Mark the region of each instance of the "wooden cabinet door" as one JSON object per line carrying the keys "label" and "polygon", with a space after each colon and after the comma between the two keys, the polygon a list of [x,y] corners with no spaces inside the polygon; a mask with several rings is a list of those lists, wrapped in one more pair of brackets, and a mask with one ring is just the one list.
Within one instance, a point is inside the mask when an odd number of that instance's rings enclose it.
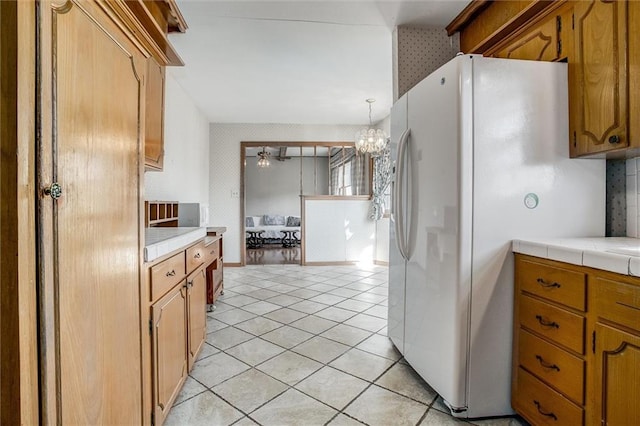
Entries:
{"label": "wooden cabinet door", "polygon": [[627,79],[627,61],[628,1],[591,0],[574,2],[574,37],[573,58],[569,59],[570,75],[570,142],[571,156],[576,156],[604,152],[629,146],[627,107],[628,96]]}
{"label": "wooden cabinet door", "polygon": [[[39,78],[41,126],[38,166],[39,180],[42,184],[39,202],[38,263],[41,275],[38,288],[41,304],[40,327],[43,347],[42,372],[43,415],[47,423],[80,424],[142,424],[142,411],[140,299],[141,223],[139,209],[141,198],[140,164],[142,143],[140,130],[144,83],[144,57],[104,2],[79,1],[53,2],[41,1],[40,6]],[[54,182],[59,183],[62,193],[45,189]]]}
{"label": "wooden cabinet door", "polygon": [[494,56],[503,58],[533,60],[544,61],[553,61],[558,59],[561,50],[558,37],[559,29],[559,17],[553,16],[522,36],[505,48],[497,52]]}
{"label": "wooden cabinet door", "polygon": [[631,334],[603,324],[597,323],[596,328],[595,384],[596,394],[593,399],[599,424],[613,426],[624,426],[636,424],[640,418],[640,366],[640,336]]}
{"label": "wooden cabinet door", "polygon": [[187,321],[186,302],[187,298],[186,281],[185,280],[152,306],[152,338],[153,390],[154,412],[156,424],[162,424],[188,375],[187,358]]}
{"label": "wooden cabinet door", "polygon": [[207,290],[205,268],[203,265],[187,278],[187,301],[188,323],[188,361],[189,371],[193,368],[197,356],[205,340],[206,334],[206,316]]}
{"label": "wooden cabinet door", "polygon": [[145,167],[149,169],[162,171],[163,167],[164,147],[164,97],[165,75],[165,69],[161,66],[152,58],[147,58],[147,75],[145,117]]}

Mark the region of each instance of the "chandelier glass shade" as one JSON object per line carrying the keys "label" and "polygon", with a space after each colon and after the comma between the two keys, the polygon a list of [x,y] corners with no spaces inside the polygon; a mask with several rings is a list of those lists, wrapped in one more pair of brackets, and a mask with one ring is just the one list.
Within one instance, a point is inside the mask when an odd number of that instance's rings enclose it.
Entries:
{"label": "chandelier glass shade", "polygon": [[263,150],[257,154],[258,157],[257,166],[261,168],[265,168],[270,166],[270,160],[269,162],[270,153],[266,151],[264,147],[263,146]]}
{"label": "chandelier glass shade", "polygon": [[372,104],[376,99],[367,99],[366,101],[369,105],[369,127],[362,129],[355,134],[355,146],[358,152],[375,156],[379,155],[386,147],[387,139],[386,135],[383,130],[373,128],[371,116]]}
{"label": "chandelier glass shade", "polygon": [[355,143],[356,149],[361,153],[376,155],[380,153],[386,146],[386,135],[381,129],[365,128],[356,133]]}

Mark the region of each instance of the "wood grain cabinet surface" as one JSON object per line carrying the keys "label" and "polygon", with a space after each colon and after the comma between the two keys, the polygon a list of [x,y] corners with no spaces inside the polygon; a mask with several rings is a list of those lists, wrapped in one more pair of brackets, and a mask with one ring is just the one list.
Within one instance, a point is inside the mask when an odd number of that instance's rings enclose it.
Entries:
{"label": "wood grain cabinet surface", "polygon": [[155,170],[160,171],[163,169],[164,151],[164,104],[165,82],[165,67],[159,65],[153,57],[147,58],[147,75],[146,94],[145,117],[145,143],[144,147],[145,159],[145,168],[148,170]]}
{"label": "wood grain cabinet surface", "polygon": [[198,356],[203,347],[206,336],[207,301],[208,283],[207,271],[221,259],[218,257],[220,237],[207,237],[188,246],[168,254],[147,265],[149,302],[142,305],[143,312],[148,310],[150,316],[149,323],[150,333],[147,354],[146,367],[150,371],[147,385],[151,388],[152,411],[153,415],[152,423],[160,426],[164,421]]}
{"label": "wood grain cabinet surface", "polygon": [[152,343],[153,387],[153,408],[155,424],[162,424],[175,400],[188,374],[187,339],[188,326],[187,321],[187,295],[186,280],[182,279],[179,285],[175,286],[170,292],[153,304],[151,308],[152,320]]}
{"label": "wood grain cabinet surface", "polygon": [[596,277],[593,281],[593,290],[590,294],[589,304],[593,306],[595,318],[594,347],[595,356],[593,369],[594,381],[594,391],[592,397],[594,408],[594,423],[605,425],[626,425],[637,424],[640,417],[640,285],[607,278]]}
{"label": "wood grain cabinet surface", "polygon": [[489,55],[496,57],[514,59],[525,59],[543,61],[554,61],[560,58],[562,52],[559,36],[561,25],[561,18],[553,16],[529,31],[528,31],[517,39],[495,53],[489,53]]}
{"label": "wood grain cabinet surface", "polygon": [[[142,145],[141,114],[144,110],[145,52],[141,50],[134,34],[114,11],[116,3],[84,1],[49,2],[39,2],[39,67],[38,126],[42,131],[35,144],[40,149],[36,184],[58,182],[62,190],[59,197],[38,196],[38,239],[40,246],[36,259],[41,273],[38,288],[38,322],[39,342],[49,350],[42,352],[40,363],[41,423],[49,424],[141,424],[143,409],[140,308],[142,237],[140,233],[141,213],[139,208],[143,183],[139,168]],[[41,194],[43,190],[30,184],[31,192]]]}
{"label": "wood grain cabinet surface", "polygon": [[627,276],[564,263],[516,254],[512,403],[514,409],[533,425],[633,425],[640,419],[640,378],[640,278]]}
{"label": "wood grain cabinet surface", "polygon": [[571,157],[592,156],[615,158],[638,155],[640,151],[640,121],[632,118],[640,114],[640,32],[637,27],[640,19],[640,2],[619,0],[591,0],[559,1],[512,1],[488,2],[489,6],[454,27],[461,31],[461,44],[466,53],[481,53],[488,56],[517,59],[552,61],[567,61],[569,70],[569,149]]}
{"label": "wood grain cabinet surface", "polygon": [[627,82],[628,74],[628,1],[591,0],[574,2],[573,10],[574,51],[569,60],[571,70],[570,93],[570,140],[571,156],[577,156],[598,153],[629,147],[628,125],[629,117],[627,109],[629,94]]}

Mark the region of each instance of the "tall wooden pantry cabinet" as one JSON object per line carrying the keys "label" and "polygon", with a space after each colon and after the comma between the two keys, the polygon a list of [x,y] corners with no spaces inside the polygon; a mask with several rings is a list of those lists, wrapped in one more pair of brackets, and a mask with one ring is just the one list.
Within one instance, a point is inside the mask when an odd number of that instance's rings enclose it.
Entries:
{"label": "tall wooden pantry cabinet", "polygon": [[142,253],[144,244],[143,187],[149,60],[164,65],[182,63],[165,38],[171,21],[181,18],[173,0],[148,2],[141,0],[8,0],[0,2],[0,71],[2,94],[0,109],[0,172],[2,179],[0,206],[2,281],[0,288],[1,424],[147,424],[151,422],[151,398],[143,365],[143,333],[148,333],[140,306],[144,280]]}

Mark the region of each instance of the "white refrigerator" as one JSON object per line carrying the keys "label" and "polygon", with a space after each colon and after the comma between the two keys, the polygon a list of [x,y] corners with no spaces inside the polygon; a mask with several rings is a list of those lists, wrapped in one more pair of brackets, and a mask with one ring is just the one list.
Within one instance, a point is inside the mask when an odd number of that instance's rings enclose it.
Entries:
{"label": "white refrigerator", "polygon": [[568,139],[567,64],[499,59],[462,54],[441,67],[402,96],[391,110],[391,142],[395,169],[392,184],[392,222],[390,227],[388,335],[411,366],[445,401],[455,416],[472,418],[513,414],[510,398],[514,258],[510,240],[531,237],[603,236],[605,224],[605,160],[569,159]]}

